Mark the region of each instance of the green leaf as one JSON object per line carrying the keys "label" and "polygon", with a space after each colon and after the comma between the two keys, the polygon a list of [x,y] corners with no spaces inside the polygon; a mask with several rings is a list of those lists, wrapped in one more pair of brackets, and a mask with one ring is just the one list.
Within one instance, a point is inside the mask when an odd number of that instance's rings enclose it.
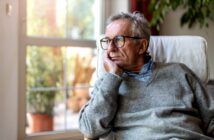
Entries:
{"label": "green leaf", "polygon": [[161,0],[157,1],[155,0],[151,0],[149,6],[150,7],[149,9],[151,13],[153,18],[152,19],[150,22],[150,25],[154,27],[155,26],[158,30],[160,26],[160,23],[162,23],[167,14],[171,11],[173,11],[177,10],[178,7],[183,8],[185,11],[180,18],[181,27],[182,26],[186,24],[187,24],[189,28],[191,28],[195,25],[198,24],[201,28],[205,27],[209,27],[208,21],[211,20],[213,20],[214,18],[211,14],[211,9],[214,8],[214,0]]}

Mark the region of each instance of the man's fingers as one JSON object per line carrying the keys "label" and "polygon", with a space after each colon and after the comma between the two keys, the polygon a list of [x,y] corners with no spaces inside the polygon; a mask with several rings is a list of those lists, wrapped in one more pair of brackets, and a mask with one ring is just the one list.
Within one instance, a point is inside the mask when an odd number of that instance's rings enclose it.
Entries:
{"label": "man's fingers", "polygon": [[104,63],[104,67],[107,73],[108,71],[109,73],[109,67],[107,63],[105,61]]}

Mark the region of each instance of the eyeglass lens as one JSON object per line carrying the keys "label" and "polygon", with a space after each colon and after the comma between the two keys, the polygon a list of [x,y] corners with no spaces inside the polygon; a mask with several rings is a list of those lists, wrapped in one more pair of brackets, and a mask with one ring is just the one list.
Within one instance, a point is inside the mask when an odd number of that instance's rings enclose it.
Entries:
{"label": "eyeglass lens", "polygon": [[104,38],[100,40],[101,46],[103,49],[107,49],[111,41],[113,41],[113,43],[115,46],[115,47],[119,48],[123,47],[125,42],[125,38],[122,36],[116,36],[112,39],[106,38]]}
{"label": "eyeglass lens", "polygon": [[113,40],[115,45],[117,46],[115,47],[121,48],[119,47],[123,47],[125,40],[126,39],[122,36],[116,36]]}

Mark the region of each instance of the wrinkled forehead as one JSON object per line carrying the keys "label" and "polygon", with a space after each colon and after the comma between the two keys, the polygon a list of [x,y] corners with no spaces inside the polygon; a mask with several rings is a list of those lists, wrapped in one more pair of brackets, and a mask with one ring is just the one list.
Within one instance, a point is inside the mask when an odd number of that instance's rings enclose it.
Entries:
{"label": "wrinkled forehead", "polygon": [[126,19],[121,19],[113,21],[107,25],[105,33],[105,36],[112,37],[116,36],[117,35],[129,35],[131,34],[131,30],[132,26],[130,25],[132,25],[130,21]]}

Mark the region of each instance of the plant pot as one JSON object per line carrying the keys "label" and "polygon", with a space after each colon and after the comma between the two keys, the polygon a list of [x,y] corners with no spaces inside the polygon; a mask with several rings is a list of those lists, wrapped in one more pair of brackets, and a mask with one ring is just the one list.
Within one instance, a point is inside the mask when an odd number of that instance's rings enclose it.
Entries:
{"label": "plant pot", "polygon": [[28,113],[27,117],[28,119],[30,129],[31,133],[46,131],[52,131],[53,129],[53,116],[46,114],[36,114]]}

